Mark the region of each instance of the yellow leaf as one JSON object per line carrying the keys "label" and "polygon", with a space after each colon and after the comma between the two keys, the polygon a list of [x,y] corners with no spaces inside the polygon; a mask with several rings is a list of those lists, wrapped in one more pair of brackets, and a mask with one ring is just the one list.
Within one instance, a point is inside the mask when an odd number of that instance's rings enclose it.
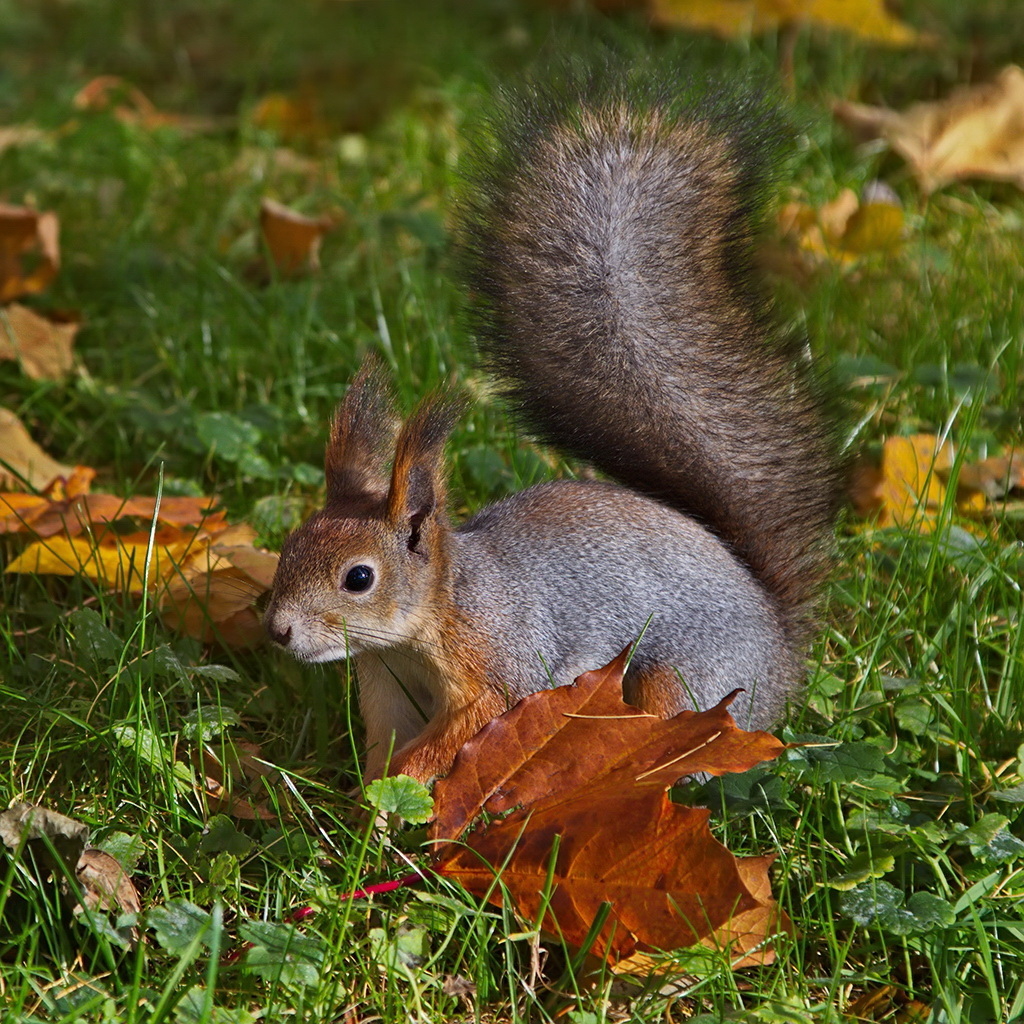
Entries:
{"label": "yellow leaf", "polygon": [[802,203],[788,203],[779,213],[779,227],[784,234],[796,240],[801,250],[821,260],[825,259],[842,264],[850,264],[872,254],[889,254],[901,244],[905,225],[903,212],[895,202],[873,201],[862,204],[851,189],[844,189],[837,197],[817,210]]}
{"label": "yellow leaf", "polygon": [[925,41],[922,35],[887,12],[883,0],[652,0],[652,17],[655,22],[664,26],[705,29],[729,37],[773,30],[785,25],[804,22],[845,30],[859,37],[884,44],[901,46],[918,44]]}
{"label": "yellow leaf", "polygon": [[[875,476],[871,496],[861,493],[858,507],[863,510],[870,506],[877,508],[877,525],[914,526],[924,531],[933,530],[939,512],[947,500],[946,482],[954,463],[952,446],[948,442],[939,447],[933,434],[918,434],[907,437],[891,437],[884,444],[880,472]],[[986,504],[983,494],[965,492],[965,496],[956,502],[956,508],[962,513],[975,515],[985,510]]]}
{"label": "yellow leaf", "polygon": [[891,522],[901,525],[910,525],[921,510],[933,511],[941,506],[945,496],[945,487],[935,471],[941,466],[950,466],[951,458],[948,443],[939,448],[933,435],[920,434],[909,437],[890,437],[884,444],[882,462],[882,492],[883,508],[879,521],[881,525]]}
{"label": "yellow leaf", "polygon": [[921,44],[927,41],[923,35],[891,15],[886,8],[884,0],[797,0],[789,5],[802,11],[801,20],[807,20],[826,27],[843,29],[862,39],[894,46],[908,46]]}
{"label": "yellow leaf", "polygon": [[[84,536],[73,537],[57,536],[32,543],[6,567],[6,572],[27,574],[80,575],[93,580],[107,588],[138,594],[143,591],[143,580],[149,547],[149,536],[143,533],[120,538],[107,531],[98,545],[92,538]],[[192,549],[207,542],[169,530],[177,539],[153,545],[149,574],[150,587],[154,588],[170,575]]]}
{"label": "yellow leaf", "polygon": [[903,212],[896,204],[881,202],[871,202],[860,206],[850,217],[841,236],[841,248],[850,254],[885,253],[898,248],[901,243],[904,229],[904,219]]}
{"label": "yellow leaf", "polygon": [[845,102],[834,105],[835,115],[860,137],[882,138],[908,162],[924,191],[930,192],[953,180],[980,177],[1013,182],[1024,189],[1024,70],[1012,64],[1002,70],[995,82],[955,90],[946,100],[915,104],[902,113],[885,108]]}
{"label": "yellow leaf", "polygon": [[658,26],[707,30],[728,37],[747,35],[760,29],[757,9],[759,5],[752,0],[652,0],[651,9],[652,19]]}

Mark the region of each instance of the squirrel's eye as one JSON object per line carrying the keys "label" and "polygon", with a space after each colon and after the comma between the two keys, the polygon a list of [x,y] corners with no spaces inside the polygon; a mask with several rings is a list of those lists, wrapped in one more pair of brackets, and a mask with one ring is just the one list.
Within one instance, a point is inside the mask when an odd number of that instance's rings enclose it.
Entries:
{"label": "squirrel's eye", "polygon": [[344,585],[345,589],[352,592],[364,592],[373,584],[375,576],[374,571],[370,566],[364,565],[356,565],[349,570],[345,578]]}

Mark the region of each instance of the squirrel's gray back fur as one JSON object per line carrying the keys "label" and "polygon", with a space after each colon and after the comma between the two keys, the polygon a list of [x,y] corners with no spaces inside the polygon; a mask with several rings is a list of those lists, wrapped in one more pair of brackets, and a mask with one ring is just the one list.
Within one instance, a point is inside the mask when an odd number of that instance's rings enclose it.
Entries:
{"label": "squirrel's gray back fur", "polygon": [[[730,709],[742,727],[767,728],[777,721],[802,670],[774,604],[746,569],[714,536],[690,518],[612,483],[560,481],[528,488],[482,510],[454,532],[454,600],[464,609],[487,609],[490,620],[500,622],[508,656],[501,661],[500,678],[511,700],[553,683],[563,683],[611,661],[631,641],[638,639],[624,687],[626,699],[632,703],[631,680],[655,665],[673,665],[683,683],[672,709],[712,707],[737,687],[746,690]],[[623,543],[624,524],[628,524],[629,543]]]}
{"label": "squirrel's gray back fur", "polygon": [[588,460],[610,476],[695,518],[725,542],[771,596],[790,644],[798,650],[806,640],[812,606],[825,576],[840,490],[834,431],[816,371],[797,339],[779,331],[752,263],[752,244],[779,148],[780,122],[763,103],[711,90],[695,101],[634,87],[614,75],[530,98],[512,100],[505,122],[478,155],[465,233],[471,280],[482,310],[476,324],[482,350],[530,427],[558,449]]}

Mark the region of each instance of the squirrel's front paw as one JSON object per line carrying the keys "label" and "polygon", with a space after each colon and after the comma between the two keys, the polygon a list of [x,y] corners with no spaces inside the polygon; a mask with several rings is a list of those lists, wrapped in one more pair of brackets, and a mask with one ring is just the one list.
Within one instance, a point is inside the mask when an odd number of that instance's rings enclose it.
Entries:
{"label": "squirrel's front paw", "polygon": [[394,755],[385,773],[390,776],[407,775],[426,785],[439,777],[446,775],[451,769],[455,754],[455,751],[441,750],[431,745],[414,743],[399,751]]}

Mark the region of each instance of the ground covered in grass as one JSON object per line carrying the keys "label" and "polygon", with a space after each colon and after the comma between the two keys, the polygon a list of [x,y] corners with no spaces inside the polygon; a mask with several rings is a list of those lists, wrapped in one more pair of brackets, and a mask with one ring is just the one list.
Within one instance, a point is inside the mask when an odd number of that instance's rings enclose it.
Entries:
{"label": "ground covered in grass", "polygon": [[[88,825],[94,842],[129,867],[141,894],[143,943],[131,944],[132,920],[72,915],[55,884],[6,853],[0,858],[0,1002],[9,1021],[494,1020],[730,1019],[756,1021],[897,1020],[995,1022],[1024,1018],[1024,654],[1021,638],[1022,519],[997,502],[967,518],[952,487],[929,523],[872,529],[850,513],[808,693],[782,735],[810,742],[773,764],[697,792],[715,810],[718,834],[736,852],[775,853],[774,886],[797,931],[779,940],[775,964],[735,972],[711,951],[674,953],[672,978],[631,985],[573,969],[557,945],[541,952],[533,928],[435,878],[372,898],[338,899],[342,893],[409,873],[424,840],[415,830],[375,834],[358,811],[358,722],[343,673],[299,666],[279,652],[205,648],[170,631],[144,600],[112,594],[81,578],[0,575],[0,797],[42,804]],[[41,135],[0,151],[0,199],[59,213],[64,265],[36,307],[80,312],[75,371],[61,382],[30,380],[15,362],[0,362],[0,405],[16,413],[53,457],[98,468],[94,489],[120,494],[218,494],[233,519],[252,523],[269,548],[317,501],[325,424],[350,375],[370,351],[387,361],[405,406],[449,376],[473,397],[450,451],[458,511],[572,468],[517,438],[474,362],[449,242],[464,132],[496,88],[544,55],[610,45],[641,50],[679,46],[629,10],[612,18],[544,3],[328,3],[0,0],[0,125],[34,125]],[[780,306],[836,370],[852,441],[870,460],[888,437],[933,432],[955,443],[955,466],[1022,445],[1024,196],[1007,183],[954,183],[927,199],[903,164],[877,146],[858,149],[828,111],[836,97],[901,106],[993,77],[1024,45],[1011,0],[961,5],[905,3],[906,19],[934,34],[934,44],[896,53],[823,30],[723,42],[697,35],[687,41],[689,67],[772,77],[791,66],[792,118],[800,127],[783,197],[817,206],[880,179],[892,189],[905,221],[899,244],[852,259],[771,260]],[[264,197],[336,222],[323,241],[320,272],[284,280],[262,269],[257,210]],[[75,93],[98,74],[122,75],[158,107],[201,122],[152,124],[74,107]],[[212,774],[250,788],[218,800],[196,780]],[[232,423],[237,444],[210,447],[210,423]],[[24,541],[5,539],[6,560]]]}

